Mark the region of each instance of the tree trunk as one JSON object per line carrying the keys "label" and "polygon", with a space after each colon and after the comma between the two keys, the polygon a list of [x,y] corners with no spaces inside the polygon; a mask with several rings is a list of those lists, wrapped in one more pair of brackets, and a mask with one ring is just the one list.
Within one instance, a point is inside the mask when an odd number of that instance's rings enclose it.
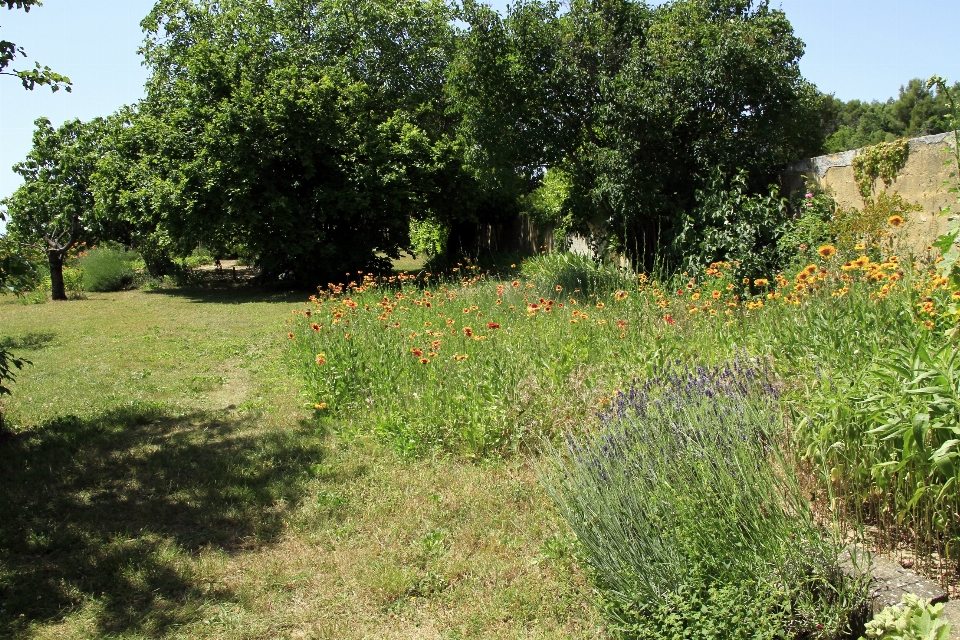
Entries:
{"label": "tree trunk", "polygon": [[50,271],[51,283],[52,300],[67,300],[63,275],[63,256],[64,252],[57,250],[48,250],[48,259]]}

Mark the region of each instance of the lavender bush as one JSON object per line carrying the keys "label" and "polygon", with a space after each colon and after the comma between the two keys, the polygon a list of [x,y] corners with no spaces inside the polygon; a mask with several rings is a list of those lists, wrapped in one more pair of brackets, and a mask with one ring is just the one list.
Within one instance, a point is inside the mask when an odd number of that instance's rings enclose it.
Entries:
{"label": "lavender bush", "polygon": [[655,377],[620,393],[602,414],[600,431],[586,436],[567,435],[564,448],[552,448],[542,479],[577,537],[615,627],[629,635],[641,637],[845,638],[866,594],[862,581],[846,579],[838,566],[839,547],[819,531],[778,444],[785,430],[773,373],[760,362],[740,357],[720,366],[691,368],[676,361]]}

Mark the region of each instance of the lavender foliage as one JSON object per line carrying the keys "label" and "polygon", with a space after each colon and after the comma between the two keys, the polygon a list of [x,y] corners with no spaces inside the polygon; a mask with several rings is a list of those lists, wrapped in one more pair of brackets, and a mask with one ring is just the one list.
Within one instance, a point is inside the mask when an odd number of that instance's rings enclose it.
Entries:
{"label": "lavender foliage", "polygon": [[[554,466],[543,474],[544,483],[576,535],[606,599],[619,602],[619,611],[629,611],[650,602],[663,603],[689,585],[766,584],[783,592],[783,597],[814,626],[837,628],[839,614],[823,602],[815,602],[817,593],[835,592],[837,546],[825,540],[811,519],[807,506],[778,444],[785,432],[779,391],[772,369],[764,362],[739,355],[727,363],[712,367],[673,362],[648,380],[636,381],[598,414],[600,429],[583,437],[567,433],[563,446],[551,449]],[[818,579],[825,584],[810,588]]]}

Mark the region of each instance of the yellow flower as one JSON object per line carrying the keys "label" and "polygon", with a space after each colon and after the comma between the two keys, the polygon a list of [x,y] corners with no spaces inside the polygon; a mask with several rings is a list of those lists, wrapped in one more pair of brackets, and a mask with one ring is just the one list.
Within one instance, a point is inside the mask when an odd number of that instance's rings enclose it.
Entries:
{"label": "yellow flower", "polygon": [[904,223],[904,219],[898,215],[894,215],[889,218],[888,221],[889,226],[896,228],[901,227]]}
{"label": "yellow flower", "polygon": [[326,402],[320,402],[314,405],[314,409],[318,410],[322,410],[327,408],[327,406],[328,406]]}
{"label": "yellow flower", "polygon": [[622,290],[618,290],[615,294],[615,299],[619,301],[620,301],[624,300],[627,296],[627,292]]}
{"label": "yellow flower", "polygon": [[819,255],[825,259],[829,259],[836,253],[836,249],[831,245],[823,245],[818,250]]}
{"label": "yellow flower", "polygon": [[769,281],[764,278],[754,279],[754,285],[760,287],[767,286],[769,285]]}

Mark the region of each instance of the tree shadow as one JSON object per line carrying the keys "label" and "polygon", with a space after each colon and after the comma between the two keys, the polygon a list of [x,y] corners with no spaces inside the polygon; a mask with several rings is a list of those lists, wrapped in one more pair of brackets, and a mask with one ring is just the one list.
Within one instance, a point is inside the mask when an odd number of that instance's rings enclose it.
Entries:
{"label": "tree shadow", "polygon": [[58,621],[82,603],[90,606],[99,635],[135,633],[153,637],[176,625],[194,620],[202,603],[232,601],[236,596],[229,589],[204,582],[189,560],[193,553],[203,550],[234,551],[269,543],[281,536],[286,518],[307,492],[311,467],[324,459],[321,437],[308,427],[284,432],[259,433],[249,428],[251,422],[226,413],[175,414],[159,405],[133,405],[90,419],[58,418],[38,430],[17,434],[0,442],[0,635],[23,633],[31,624]]}
{"label": "tree shadow", "polygon": [[184,298],[197,303],[235,304],[266,302],[298,304],[305,303],[310,294],[317,291],[305,289],[298,290],[280,289],[272,286],[238,285],[223,287],[193,287],[161,288],[145,291],[151,295],[158,295]]}

